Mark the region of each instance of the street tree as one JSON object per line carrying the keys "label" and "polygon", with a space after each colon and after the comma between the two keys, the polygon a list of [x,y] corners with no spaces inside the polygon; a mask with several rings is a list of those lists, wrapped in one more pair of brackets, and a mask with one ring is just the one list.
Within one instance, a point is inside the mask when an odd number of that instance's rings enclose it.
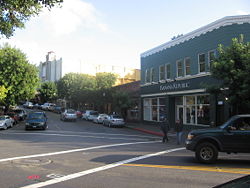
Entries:
{"label": "street tree", "polygon": [[58,91],[57,93],[57,87],[55,83],[53,82],[45,82],[41,84],[41,88],[37,91],[39,91],[39,95],[40,99],[43,103],[48,101],[52,102],[51,101],[56,99]]}
{"label": "street tree", "polygon": [[217,89],[213,87],[213,92],[218,93],[228,99],[229,103],[233,106],[233,114],[244,113],[249,112],[250,108],[250,79],[249,75],[250,69],[250,43],[245,43],[243,40],[243,34],[238,38],[233,38],[231,45],[227,47],[219,45],[218,50],[219,55],[217,59],[216,58],[212,64],[211,71],[213,77],[217,79],[222,80],[221,84],[218,85]]}
{"label": "street tree", "polygon": [[60,4],[64,1],[62,0],[12,0],[0,0],[0,36],[4,36],[8,38],[12,36],[16,28],[24,28],[25,22],[29,20],[32,16],[38,15],[42,10],[43,7],[47,7],[49,10],[53,7],[57,5],[62,5]]}
{"label": "street tree", "polygon": [[6,94],[8,90],[3,86],[0,86],[0,104],[7,95]]}
{"label": "street tree", "polygon": [[3,100],[4,105],[8,108],[9,105],[14,105],[20,102],[20,101],[30,99],[34,97],[39,81],[38,72],[37,68],[33,65],[28,62],[26,55],[16,48],[13,48],[7,44],[0,48],[0,86],[4,87],[8,90],[5,92],[6,96]]}
{"label": "street tree", "polygon": [[115,83],[117,79],[117,75],[116,75],[112,73],[103,72],[99,73],[96,73],[96,78],[95,76],[96,81],[96,85],[97,89],[103,89],[112,88],[110,87],[114,86]]}
{"label": "street tree", "polygon": [[113,89],[112,97],[113,101],[112,103],[114,111],[115,111],[123,115],[124,119],[126,117],[126,113],[128,109],[132,106],[132,101],[128,93],[123,91],[115,90]]}
{"label": "street tree", "polygon": [[59,96],[60,98],[64,99],[69,100],[76,104],[80,102],[85,103],[92,95],[90,91],[95,89],[96,87],[96,85],[94,77],[86,74],[74,73],[68,73],[62,78],[58,81],[57,85]]}

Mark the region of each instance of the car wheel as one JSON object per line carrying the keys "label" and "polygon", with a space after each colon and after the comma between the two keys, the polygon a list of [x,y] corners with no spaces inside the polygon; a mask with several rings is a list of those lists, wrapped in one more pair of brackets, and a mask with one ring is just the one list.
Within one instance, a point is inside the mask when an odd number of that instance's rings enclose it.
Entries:
{"label": "car wheel", "polygon": [[206,163],[208,164],[213,163],[217,160],[218,156],[218,151],[217,147],[214,144],[206,142],[204,143],[202,143],[197,146],[195,153],[196,158],[199,162]]}
{"label": "car wheel", "polygon": [[4,124],[4,129],[5,131],[8,127],[7,124]]}

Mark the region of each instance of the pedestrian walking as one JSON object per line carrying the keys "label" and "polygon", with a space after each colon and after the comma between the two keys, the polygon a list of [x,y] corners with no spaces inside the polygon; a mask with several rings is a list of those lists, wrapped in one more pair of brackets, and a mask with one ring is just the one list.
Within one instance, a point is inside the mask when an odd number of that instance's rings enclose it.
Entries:
{"label": "pedestrian walking", "polygon": [[176,123],[176,127],[177,139],[177,143],[179,146],[182,142],[182,137],[183,131],[182,133],[183,129],[183,125],[182,120],[177,120]]}
{"label": "pedestrian walking", "polygon": [[168,136],[169,135],[167,135],[170,128],[168,119],[166,118],[165,117],[161,123],[160,121],[160,127],[163,133],[162,143],[163,142],[164,143],[169,141]]}

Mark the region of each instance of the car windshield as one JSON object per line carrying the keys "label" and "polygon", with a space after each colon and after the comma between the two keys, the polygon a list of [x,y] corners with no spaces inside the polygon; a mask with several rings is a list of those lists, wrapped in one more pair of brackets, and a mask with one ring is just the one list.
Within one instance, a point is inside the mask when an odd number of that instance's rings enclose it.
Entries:
{"label": "car windshield", "polygon": [[70,109],[66,111],[68,112],[66,113],[71,114],[75,114],[75,110],[71,109]]}
{"label": "car windshield", "polygon": [[5,120],[6,118],[4,116],[0,116],[0,120]]}
{"label": "car windshield", "polygon": [[39,113],[31,113],[30,115],[29,113],[28,119],[40,119],[44,118],[43,114]]}
{"label": "car windshield", "polygon": [[122,117],[117,115],[116,115],[111,116],[115,119],[122,119]]}
{"label": "car windshield", "polygon": [[237,117],[233,116],[235,117],[232,117],[226,122],[220,126],[219,127],[219,128],[223,129],[226,128],[230,123],[231,125],[231,122],[235,120]]}
{"label": "car windshield", "polygon": [[90,112],[90,115],[98,115],[98,112]]}

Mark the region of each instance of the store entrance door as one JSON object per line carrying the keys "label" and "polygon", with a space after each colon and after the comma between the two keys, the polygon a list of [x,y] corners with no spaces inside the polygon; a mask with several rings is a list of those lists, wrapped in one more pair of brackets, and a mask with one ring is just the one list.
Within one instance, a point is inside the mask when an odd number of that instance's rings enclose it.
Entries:
{"label": "store entrance door", "polygon": [[177,114],[176,119],[177,120],[183,121],[183,106],[177,105],[177,111],[176,116]]}

